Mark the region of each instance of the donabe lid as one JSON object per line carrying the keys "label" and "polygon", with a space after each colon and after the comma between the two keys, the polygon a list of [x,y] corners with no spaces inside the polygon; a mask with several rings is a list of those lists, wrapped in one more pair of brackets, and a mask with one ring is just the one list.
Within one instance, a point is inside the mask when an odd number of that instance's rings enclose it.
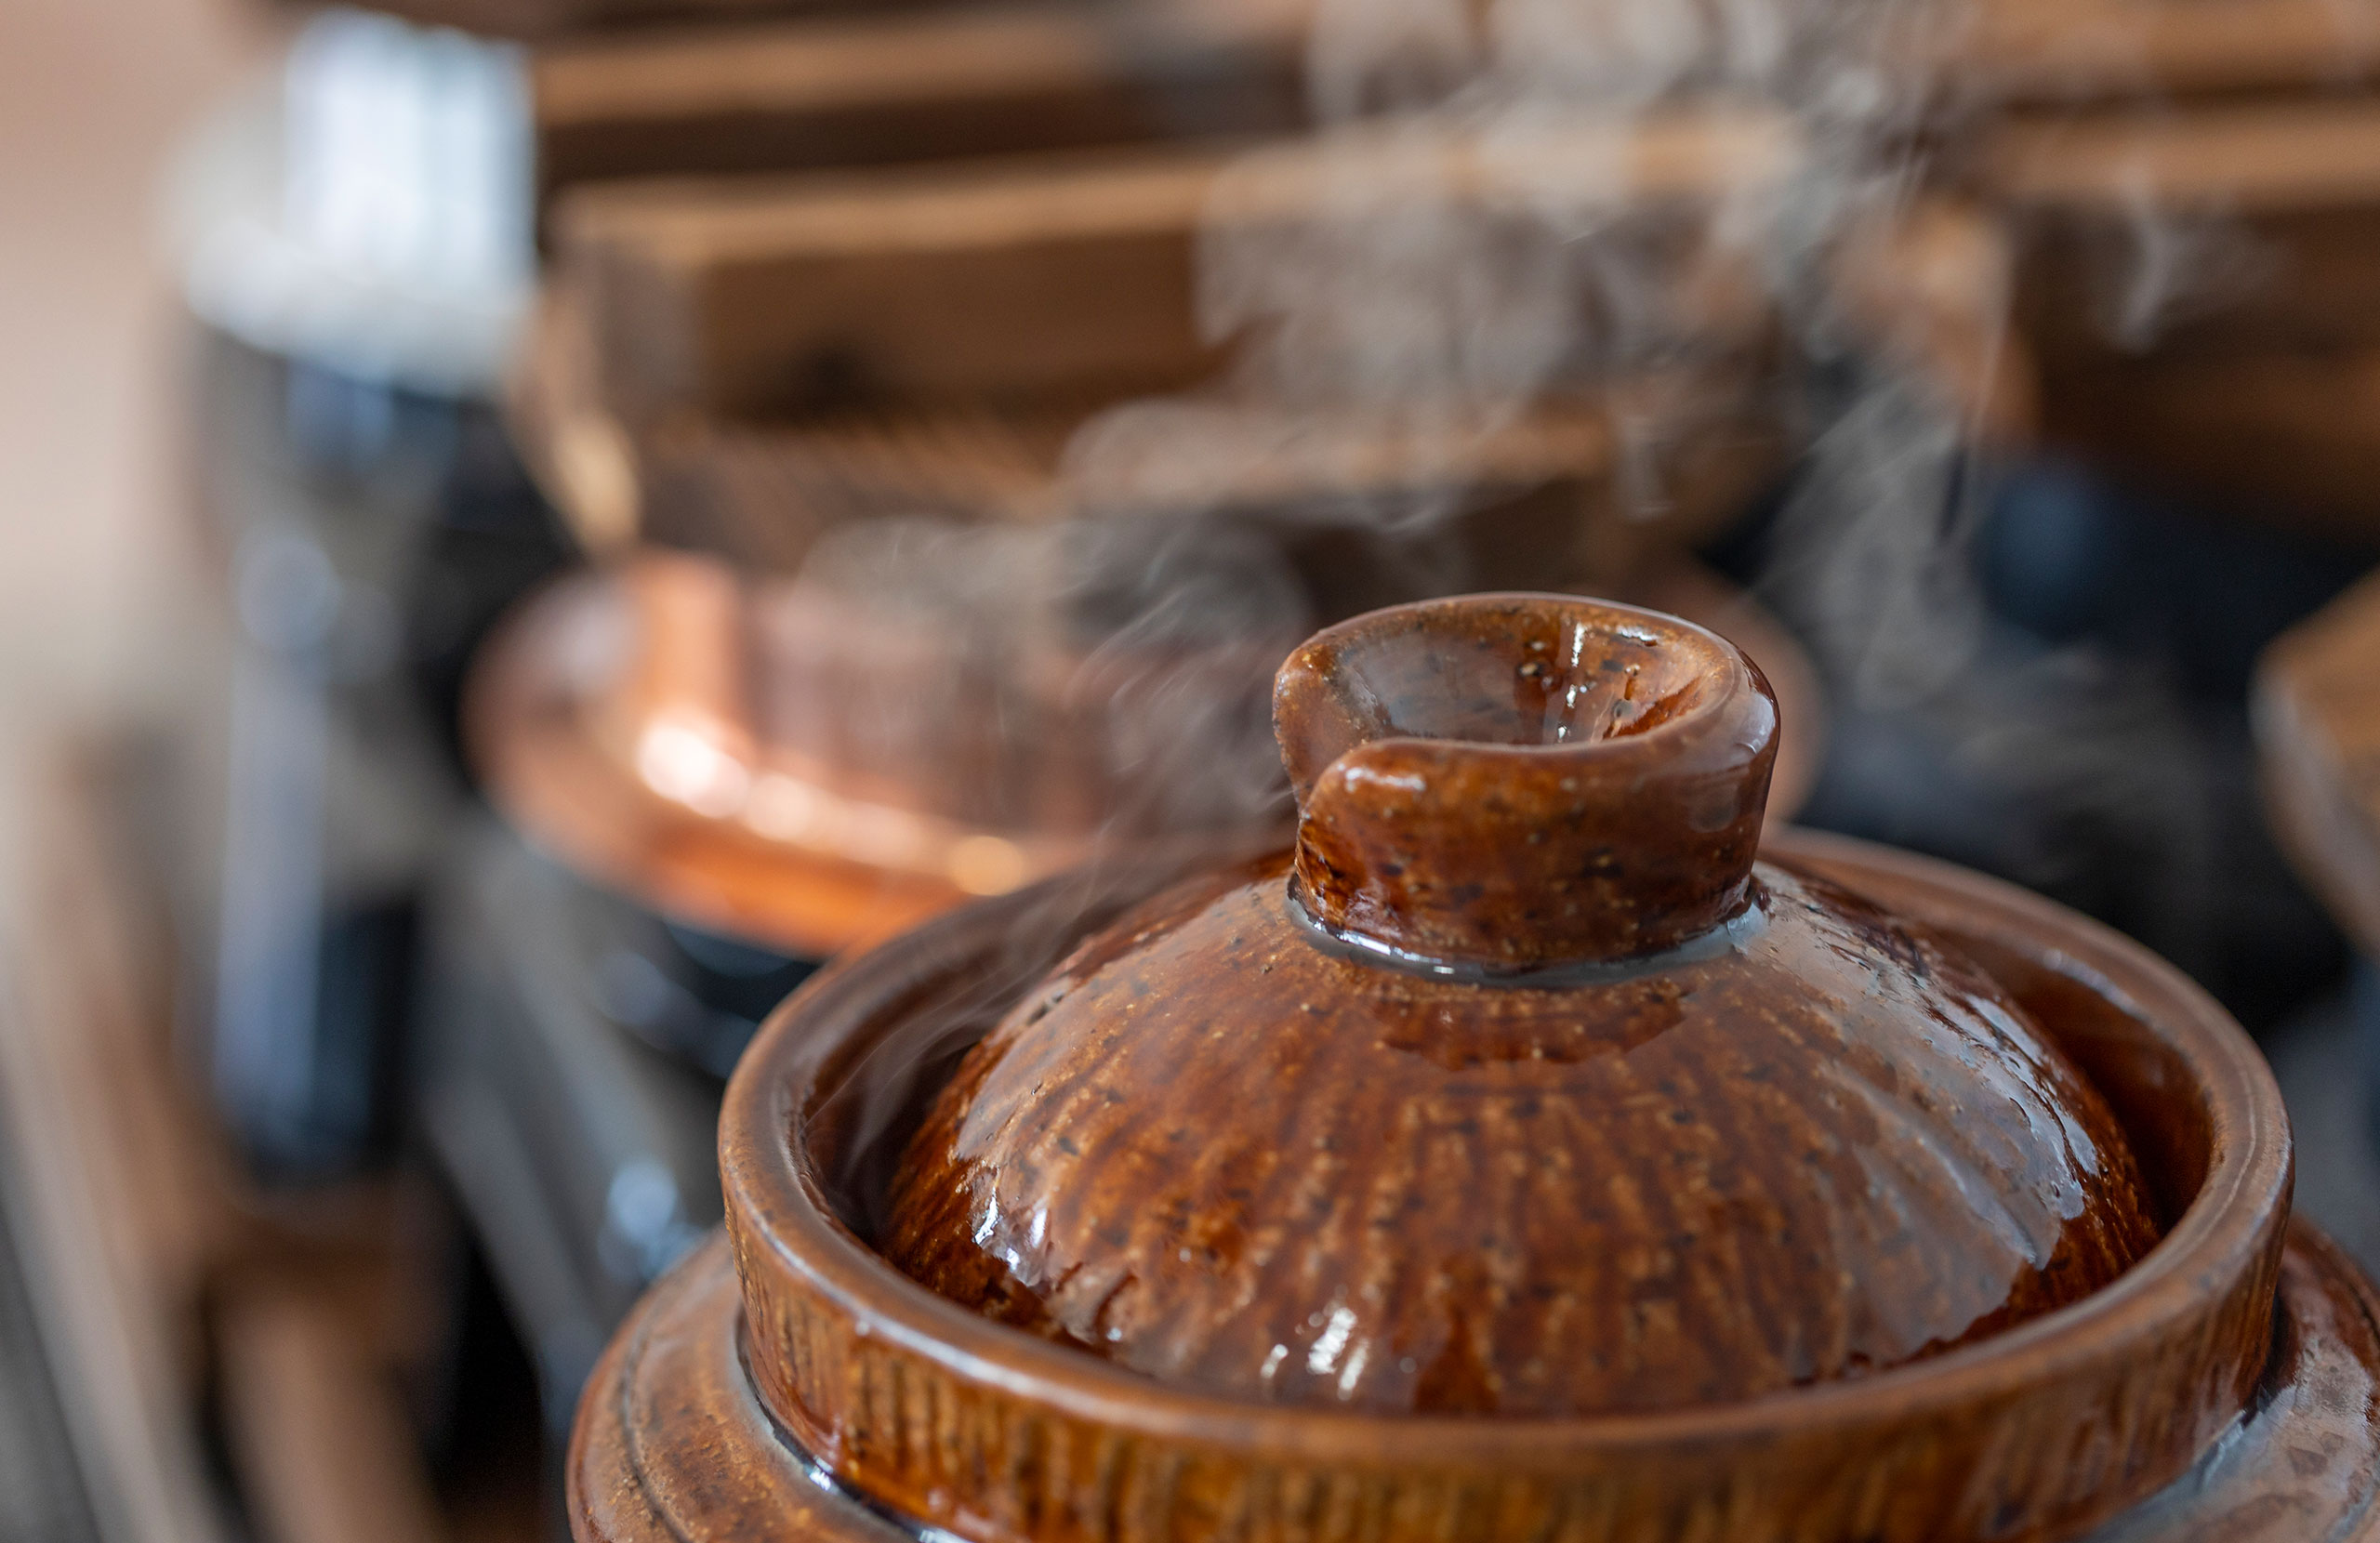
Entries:
{"label": "donabe lid", "polygon": [[972,1049],[932,1106],[895,1178],[885,1252],[915,1279],[960,1303],[1174,1384],[1263,1402],[1370,1411],[1558,1417],[1725,1402],[1905,1363],[2033,1317],[2109,1283],[2158,1235],[2136,1164],[2104,1101],[1996,982],[1934,935],[1820,879],[1754,860],[1778,724],[1766,681],[1723,639],[1671,616],[1567,597],[1514,594],[1429,602],[1362,616],[1309,640],[1277,676],[1275,722],[1301,808],[1295,851],[1183,883],[1091,937]]}

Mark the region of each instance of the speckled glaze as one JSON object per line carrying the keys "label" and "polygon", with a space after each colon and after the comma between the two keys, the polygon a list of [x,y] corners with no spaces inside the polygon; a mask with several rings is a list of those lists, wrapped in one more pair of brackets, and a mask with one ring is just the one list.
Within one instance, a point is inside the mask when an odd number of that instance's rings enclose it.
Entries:
{"label": "speckled glaze", "polygon": [[[1329,928],[1289,900],[1291,854],[1141,853],[948,915],[832,968],[764,1027],[731,1084],[720,1124],[727,1245],[702,1250],[655,1292],[596,1369],[569,1462],[572,1529],[582,1543],[2380,1543],[2380,1294],[2290,1212],[2291,1148],[2282,1105],[2262,1060],[2235,1022],[2175,969],[2109,930],[2015,888],[1904,853],[1782,828],[1766,837],[1721,929],[1649,954],[1596,953],[1589,930],[1520,965],[1507,956],[1435,959],[1394,934],[1394,909]],[[1486,1304],[1460,1316],[1442,1385],[1463,1395],[1400,1411],[1393,1385],[1339,1389],[1364,1322],[1331,1337],[1331,1313],[1302,1319],[1337,1375],[1305,1372],[1287,1393],[1154,1376],[1049,1333],[1062,1294],[1025,1289],[1000,1258],[992,1306],[1042,1314],[1042,1334],[959,1303],[906,1275],[884,1253],[918,1178],[903,1162],[945,1099],[985,1109],[992,1071],[1019,1062],[978,1048],[1010,1038],[1055,988],[1082,976],[1038,1029],[1169,950],[1250,961],[1181,1005],[1222,1045],[1303,1044],[1313,1066],[1224,1054],[1185,1033],[1136,1048],[1127,1024],[1151,1009],[1128,989],[1106,997],[1114,1075],[1179,1036],[1190,1043],[1172,1075],[1132,1089],[1186,1110],[1253,1063],[1298,1084],[1331,1127],[1300,1127],[1254,1160],[1321,1177],[1311,1191],[1225,1183],[1269,1207],[1287,1194],[1289,1224],[1268,1244],[1261,1226],[1203,1235],[1170,1194],[1213,1179],[1161,1118],[1109,1119],[1104,1095],[1068,1116],[1102,1146],[1048,1144],[1089,1183],[1121,1152],[1143,1157],[1149,1201],[1094,1240],[1111,1259],[1172,1240],[1192,1306],[1231,1308],[1203,1284],[1220,1264],[1272,1258],[1395,1258],[1372,1200],[1338,1165],[1378,1161],[1380,1172],[1425,1191],[1412,1225],[1448,1277]],[[2016,1305],[1964,1325],[1965,1339],[1740,1398],[1684,1396],[1654,1407],[1531,1413],[1520,1401],[1567,1394],[1512,1356],[1553,1312],[1477,1244],[1486,1224],[1539,1257],[1666,1290],[1778,1246],[1816,1256],[1820,1237],[1749,1205],[1730,1154],[1762,1132],[1819,1133],[1839,1143],[1822,1161],[1757,1176],[1763,1194],[1833,1204],[1820,1175],[1855,1174],[1876,1193],[1929,1198],[1906,1174],[1998,1175],[1966,1194],[1982,1284],[1949,1282],[1917,1307],[1959,1317],[1968,1285]],[[1644,984],[1732,959],[1841,994],[1814,1008],[1754,1015],[1770,1024],[1707,1060],[1677,1055],[1670,1087],[1553,1124],[1508,1088],[1543,1076],[1594,1109],[1594,1088],[1685,1047],[1724,981],[1679,996],[1677,1022]],[[1611,1147],[1670,1141],[1676,1172],[1637,1166],[1664,1210],[1605,1207],[1653,1238],[1615,1267],[1531,1213],[1540,1171]],[[1288,988],[1268,948],[1375,982],[1305,1020],[1244,1022],[1223,1009],[1247,992]],[[2128,1269],[2048,1306],[2087,1256],[2080,1218],[2120,1238],[2135,1217],[2162,1234]],[[1273,1114],[1301,1101],[1258,1077],[1206,1117],[1253,1153]],[[1838,1302],[1890,1291],[1907,1264],[1844,1253]],[[1897,1006],[1924,1003],[1918,1051],[1888,1060],[1866,1035]],[[1475,1005],[1450,1025],[1404,1011],[1437,992]],[[1293,1203],[1320,1196],[1365,1226],[1310,1225]],[[1594,1347],[1577,1308],[1547,1359]],[[1988,1263],[2046,1251],[2027,1286]],[[1796,1075],[1744,1077],[1767,1042]],[[1133,1321],[1142,1346],[1183,1343],[1161,1321]],[[1582,1020],[1548,1005],[1600,998],[1611,1010]],[[1739,1321],[1776,1325],[1772,1302],[1739,1303]],[[1400,1101],[1395,1087],[1488,1090]],[[2096,1199],[2048,1187],[2096,1173]],[[1818,1050],[1842,1053],[1833,1075],[1808,1072]],[[1906,1346],[1926,1331],[1914,1318],[1888,1325]]]}
{"label": "speckled glaze", "polygon": [[[821,1543],[919,1543],[916,1521],[847,1484],[774,1424],[756,1401],[743,1354],[738,1285],[723,1239],[715,1238],[661,1284],[614,1340],[582,1401],[567,1473],[571,1528],[581,1543],[747,1543],[757,1538]],[[2380,1529],[2375,1371],[2380,1371],[2380,1299],[2360,1270],[2303,1221],[2293,1223],[2278,1282],[2273,1353],[2252,1401],[2229,1433],[2173,1483],[2087,1535],[2087,1543],[2370,1543]],[[1843,1515],[1857,1538],[1945,1540],[1943,1486],[1895,1497],[1872,1489],[1847,1506],[1791,1508],[1790,1489],[1732,1530],[1709,1525],[1659,1481],[1633,1485],[1611,1474],[1603,1503],[1574,1508],[1572,1527],[1553,1536],[1604,1539],[1826,1537],[1829,1515]],[[1307,1500],[1276,1532],[1263,1529],[1270,1518],[1242,1510],[1238,1536],[1312,1538],[1355,1497],[1392,1493],[1395,1481],[1349,1466],[1325,1481],[1310,1467],[1281,1487]],[[1824,1442],[1790,1444],[1821,1476],[1854,1481],[1861,1470],[1828,1465]],[[1988,1531],[1992,1538],[2055,1536],[2029,1521]],[[1666,1499],[1684,1525],[1663,1531]],[[1491,1536],[1425,1528],[1423,1537]],[[1436,1476],[1406,1475],[1408,1494]],[[1476,1478],[1461,1489],[1485,1494],[1488,1482]],[[1887,1432],[1870,1444],[1889,1451]],[[1657,1451],[1646,1466],[1665,1469]]]}
{"label": "speckled glaze", "polygon": [[2113,1518],[2155,1517],[2149,1536],[2251,1543],[2368,1543],[2378,1533],[2373,1288],[2332,1251],[2291,1247],[2298,1274],[2284,1268],[2291,1166],[2287,1122],[2268,1072],[2240,1028],[2178,972],[2114,932],[2012,887],[1907,854],[1791,830],[1770,833],[1768,853],[1917,921],[1984,966],[2108,1098],[2171,1225],[2150,1254],[2105,1289],[2002,1333],[1892,1369],[1739,1403],[1568,1419],[1375,1415],[1256,1403],[1177,1388],[991,1320],[917,1286],[876,1251],[892,1159],[956,1062],[1081,940],[1180,875],[1169,863],[1082,874],[955,913],[823,973],[767,1024],[730,1085],[720,1131],[734,1280],[720,1250],[683,1270],[615,1344],[582,1401],[572,1461],[573,1524],[581,1540],[883,1539],[948,1535],[981,1543],[2001,1543],[2073,1538]]}
{"label": "speckled glaze", "polygon": [[1752,862],[1776,719],[1763,681],[1725,642],[1668,617],[1543,596],[1402,607],[1323,634],[1283,668],[1276,718],[1304,803],[1296,854],[1186,881],[1091,938],[972,1051],[916,1135],[892,1186],[887,1257],[940,1295],[1178,1386],[1263,1402],[1377,1412],[1558,1417],[1724,1403],[1899,1365],[1990,1334],[2102,1288],[2153,1246],[2160,1229],[2132,1152],[2104,1101],[1999,983],[1938,938],[1818,877]]}
{"label": "speckled glaze", "polygon": [[1651,953],[1706,932],[1743,908],[1776,753],[1778,708],[1765,679],[1728,642],[1674,616],[1563,596],[1490,595],[1393,607],[1325,630],[1295,652],[1276,677],[1275,729],[1300,807],[1295,894],[1324,929],[1373,951],[1492,974]]}

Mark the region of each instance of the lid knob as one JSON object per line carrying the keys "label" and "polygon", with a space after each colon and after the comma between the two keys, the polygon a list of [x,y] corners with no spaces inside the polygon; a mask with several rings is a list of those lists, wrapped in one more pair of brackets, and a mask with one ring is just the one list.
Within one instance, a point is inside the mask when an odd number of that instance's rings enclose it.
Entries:
{"label": "lid knob", "polygon": [[1756,666],[1719,636],[1661,613],[1554,594],[1494,594],[1423,602],[1373,613],[1319,633],[1289,658],[1275,680],[1274,725],[1301,810],[1290,895],[1322,930],[1361,950],[1423,966],[1505,972],[1630,957],[1678,945],[1726,921],[1745,905],[1776,748],[1776,699]]}

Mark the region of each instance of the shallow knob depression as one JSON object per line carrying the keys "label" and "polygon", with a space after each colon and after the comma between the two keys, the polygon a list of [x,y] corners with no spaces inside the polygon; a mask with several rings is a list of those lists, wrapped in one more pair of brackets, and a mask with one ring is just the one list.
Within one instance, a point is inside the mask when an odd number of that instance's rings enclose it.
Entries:
{"label": "shallow knob depression", "polygon": [[881,1246],[895,1265],[946,1299],[1178,1387],[1277,1405],[1382,1413],[1565,1418],[1727,1403],[1914,1362],[2080,1299],[2113,1281],[2157,1241],[2157,1222],[2133,1154],[2103,1100],[2004,989],[1940,938],[1808,874],[1753,861],[1777,721],[1765,682],[1726,642],[1674,618],[1562,597],[1503,595],[1396,608],[1328,630],[1293,655],[1276,683],[1276,721],[1302,815],[1294,852],[1177,885],[1088,939],[974,1047],[931,1104],[893,1178]]}

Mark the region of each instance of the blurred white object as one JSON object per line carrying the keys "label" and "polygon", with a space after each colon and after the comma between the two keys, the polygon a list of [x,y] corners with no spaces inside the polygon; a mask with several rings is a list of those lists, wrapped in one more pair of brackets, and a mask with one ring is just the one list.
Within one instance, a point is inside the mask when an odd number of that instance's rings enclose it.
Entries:
{"label": "blurred white object", "polygon": [[524,74],[517,48],[363,12],[332,9],[311,21],[296,38],[277,76],[222,109],[195,137],[169,189],[170,231],[190,307],[202,320],[260,349],[325,366],[351,377],[448,396],[490,395],[506,369],[531,298],[535,274],[532,150]]}

